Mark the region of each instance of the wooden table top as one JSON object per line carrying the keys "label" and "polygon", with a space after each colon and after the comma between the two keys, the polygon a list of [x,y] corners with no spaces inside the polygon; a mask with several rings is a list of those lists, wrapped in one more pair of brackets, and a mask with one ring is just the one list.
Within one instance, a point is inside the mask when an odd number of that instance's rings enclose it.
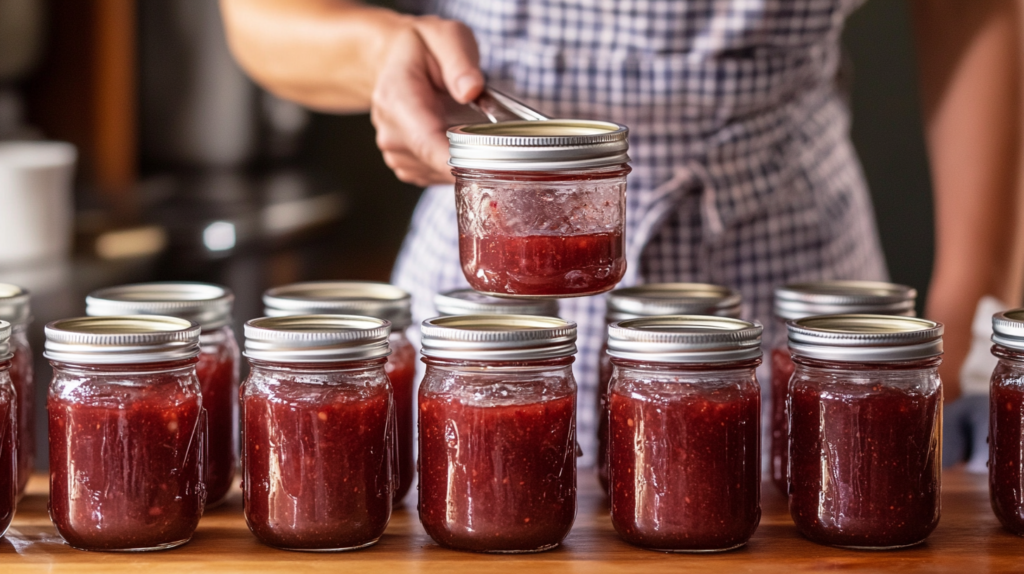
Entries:
{"label": "wooden table top", "polygon": [[88,572],[143,571],[147,574],[198,572],[284,572],[295,574],[306,571],[416,573],[443,572],[529,572],[590,573],[632,571],[655,572],[813,572],[836,569],[845,572],[967,572],[971,574],[1024,571],[1024,540],[1001,529],[989,506],[986,476],[951,471],[944,474],[941,521],[934,534],[922,545],[904,550],[884,552],[854,551],[820,546],[801,538],[792,524],[783,498],[765,483],[762,521],[751,542],[740,550],[718,554],[665,554],[638,549],[619,540],[611,525],[606,504],[590,472],[580,472],[579,513],[573,530],[560,549],[533,555],[485,555],[444,550],[433,543],[419,525],[413,503],[395,511],[385,535],[375,547],[347,553],[301,553],[276,550],[260,544],[248,531],[242,515],[240,492],[234,492],[227,502],[204,516],[191,543],[169,551],[133,554],[81,552],[62,544],[46,513],[46,476],[34,476],[10,530],[0,542],[0,571],[11,573],[45,570],[51,572]]}

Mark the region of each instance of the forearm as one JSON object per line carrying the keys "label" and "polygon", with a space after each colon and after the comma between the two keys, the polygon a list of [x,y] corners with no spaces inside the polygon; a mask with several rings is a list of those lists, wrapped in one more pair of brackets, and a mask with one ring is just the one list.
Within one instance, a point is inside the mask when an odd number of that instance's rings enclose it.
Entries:
{"label": "forearm", "polygon": [[394,38],[412,25],[411,18],[388,10],[364,5],[353,0],[221,0],[221,7],[230,46],[236,59],[251,77],[273,93],[312,108],[339,113],[368,111],[380,67]]}
{"label": "forearm", "polygon": [[946,324],[947,353],[943,375],[951,384],[950,395],[957,395],[956,377],[970,344],[970,326],[978,299],[990,293],[1013,305],[1019,302],[1021,266],[1015,254],[1018,239],[1016,201],[1020,156],[1020,45],[1017,3],[1012,0],[916,0],[913,5],[922,93],[935,202],[936,238],[934,268],[926,314]]}

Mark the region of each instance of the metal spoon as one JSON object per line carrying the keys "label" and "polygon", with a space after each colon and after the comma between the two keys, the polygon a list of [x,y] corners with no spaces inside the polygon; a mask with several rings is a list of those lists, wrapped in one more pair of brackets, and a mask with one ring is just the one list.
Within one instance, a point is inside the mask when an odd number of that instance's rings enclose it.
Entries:
{"label": "metal spoon", "polygon": [[504,121],[519,120],[537,121],[551,119],[543,114],[510,96],[491,87],[485,86],[482,92],[475,101],[469,105],[487,117],[490,122],[495,123]]}

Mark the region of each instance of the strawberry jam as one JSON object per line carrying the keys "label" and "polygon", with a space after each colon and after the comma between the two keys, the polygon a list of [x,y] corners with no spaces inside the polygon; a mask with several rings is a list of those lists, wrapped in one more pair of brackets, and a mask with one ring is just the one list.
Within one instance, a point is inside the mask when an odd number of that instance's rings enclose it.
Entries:
{"label": "strawberry jam", "polygon": [[11,349],[14,355],[10,362],[9,375],[12,381],[16,394],[17,431],[16,435],[17,455],[18,493],[22,494],[34,469],[35,453],[35,391],[33,357],[24,326],[14,326],[10,341]]}
{"label": "strawberry jam", "polygon": [[414,427],[413,419],[416,351],[403,331],[392,331],[389,340],[392,352],[388,358],[385,368],[393,390],[395,403],[398,473],[399,477],[394,499],[396,503],[402,500],[408,492],[415,474],[414,449],[413,445]]}
{"label": "strawberry jam", "polygon": [[1019,536],[1024,536],[1024,451],[1024,383],[1024,310],[1019,309],[997,314],[993,317],[993,342],[992,352],[999,360],[991,376],[990,394],[989,441],[989,481],[991,505],[996,516],[1006,529]]}
{"label": "strawberry jam", "polygon": [[208,506],[222,502],[230,489],[235,473],[238,426],[238,408],[239,350],[232,330],[228,325],[209,333],[203,333],[200,340],[202,349],[197,366],[197,374],[201,385],[204,407],[208,414],[208,434],[205,479]]}
{"label": "strawberry jam", "polygon": [[771,423],[770,466],[771,480],[778,490],[784,494],[788,492],[787,476],[788,468],[788,416],[786,410],[789,383],[795,368],[787,348],[779,348],[771,351],[770,357],[771,365]]}
{"label": "strawberry jam", "polygon": [[19,471],[16,455],[17,425],[16,421],[17,399],[15,390],[10,377],[10,360],[0,362],[0,537],[4,534],[10,525],[14,516],[18,493]]}

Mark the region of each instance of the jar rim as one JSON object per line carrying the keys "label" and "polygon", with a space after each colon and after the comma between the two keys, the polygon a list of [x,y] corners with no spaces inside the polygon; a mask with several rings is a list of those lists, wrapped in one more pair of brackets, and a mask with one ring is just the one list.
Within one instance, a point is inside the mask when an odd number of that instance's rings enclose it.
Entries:
{"label": "jar rim", "polygon": [[607,350],[610,357],[653,363],[721,363],[761,358],[762,354],[760,346],[763,328],[759,323],[730,318],[704,315],[673,315],[631,319],[609,324]]}
{"label": "jar rim", "polygon": [[994,314],[992,318],[992,323],[993,333],[991,337],[991,341],[996,344],[1015,350],[1024,351],[1024,308],[1018,308]]}
{"label": "jar rim", "polygon": [[887,362],[913,360],[941,355],[943,351],[942,337],[944,326],[940,323],[920,318],[888,315],[844,314],[808,317],[787,322],[789,348],[793,355],[822,360],[842,362]]}
{"label": "jar rim", "polygon": [[487,295],[471,289],[456,289],[435,295],[434,300],[435,309],[442,316],[488,314],[509,314],[547,316],[558,317],[559,305],[557,299],[535,298],[506,298]]}
{"label": "jar rim", "polygon": [[215,284],[196,282],[151,282],[113,286],[94,291],[86,297],[86,315],[91,316],[151,315],[172,316],[193,321],[201,326],[204,331],[217,329],[230,323],[234,296],[229,288]]}
{"label": "jar rim", "polygon": [[15,326],[25,325],[31,321],[30,297],[30,292],[26,289],[18,285],[6,283],[0,283],[0,318]]}
{"label": "jar rim", "polygon": [[852,314],[873,314],[911,316],[915,315],[916,290],[908,286],[892,283],[875,281],[832,280],[812,282],[792,283],[776,289],[774,295],[774,312],[777,317],[790,320],[819,315]]}
{"label": "jar rim", "polygon": [[449,165],[454,168],[489,169],[508,171],[558,171],[598,167],[628,163],[628,127],[616,123],[590,120],[554,119],[550,120],[516,121],[460,125],[448,129],[450,158]]}
{"label": "jar rim", "polygon": [[609,292],[607,300],[607,321],[612,322],[644,317],[670,315],[712,315],[739,319],[742,305],[742,296],[738,291],[724,286],[706,283],[696,283],[678,282],[676,283],[654,283],[618,289]]}
{"label": "jar rim", "polygon": [[325,363],[369,360],[387,357],[391,352],[388,342],[392,324],[388,321],[371,317],[351,315],[322,315],[293,315],[257,318],[246,322],[244,329],[245,341],[243,355],[250,359],[279,363]]}
{"label": "jar rim", "polygon": [[46,325],[44,332],[46,338],[43,356],[49,360],[74,364],[107,365],[152,363],[188,359],[200,354],[200,326],[193,321],[175,317],[155,315],[123,315],[117,316],[81,317],[57,320]]}
{"label": "jar rim", "polygon": [[576,355],[577,323],[553,317],[522,315],[489,315],[481,314],[438,317],[426,320],[421,324],[421,353],[426,357],[486,361],[520,361],[556,358]]}
{"label": "jar rim", "polygon": [[389,321],[394,329],[406,329],[411,323],[411,295],[404,290],[388,283],[364,281],[311,281],[290,284],[269,289],[263,293],[264,313],[269,317],[278,317],[294,315],[334,314],[367,316]]}

